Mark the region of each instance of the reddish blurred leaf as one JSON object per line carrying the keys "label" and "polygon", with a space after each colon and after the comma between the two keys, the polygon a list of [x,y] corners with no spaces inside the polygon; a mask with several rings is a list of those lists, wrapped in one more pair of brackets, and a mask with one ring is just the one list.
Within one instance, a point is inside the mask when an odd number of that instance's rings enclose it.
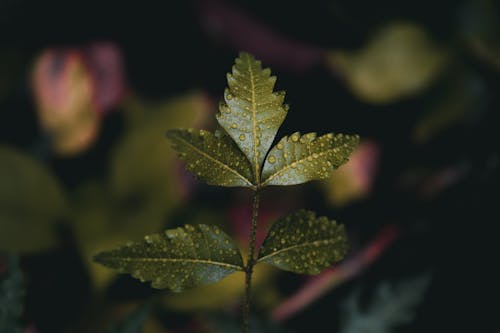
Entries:
{"label": "reddish blurred leaf", "polygon": [[338,169],[333,171],[332,176],[323,183],[329,199],[330,203],[336,206],[342,206],[350,202],[367,196],[371,191],[375,178],[377,172],[380,149],[378,144],[372,141],[367,141],[361,143],[352,155],[347,163]]}
{"label": "reddish blurred leaf", "polygon": [[41,127],[50,135],[54,151],[63,155],[71,155],[86,150],[97,138],[100,125],[100,116],[121,101],[125,91],[122,59],[119,50],[113,44],[103,42],[81,47],[50,49],[46,49],[36,60],[32,76],[33,91]]}
{"label": "reddish blurred leaf", "polygon": [[281,68],[297,72],[303,72],[322,62],[322,50],[317,47],[291,39],[282,34],[276,32],[237,7],[223,1],[215,0],[200,0],[198,3],[198,12],[201,23],[207,32],[213,37],[230,45],[236,50],[247,51],[253,54],[267,64]]}

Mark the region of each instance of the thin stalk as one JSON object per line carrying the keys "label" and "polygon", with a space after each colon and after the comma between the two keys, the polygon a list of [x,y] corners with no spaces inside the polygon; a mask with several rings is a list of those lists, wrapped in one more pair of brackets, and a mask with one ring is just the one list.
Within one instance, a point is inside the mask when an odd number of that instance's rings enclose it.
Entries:
{"label": "thin stalk", "polygon": [[255,261],[254,255],[255,249],[256,236],[258,221],[259,199],[259,192],[257,189],[254,193],[253,201],[252,216],[249,246],[247,263],[245,269],[245,293],[242,308],[243,321],[242,324],[242,333],[248,333],[249,321],[250,305],[251,283],[253,268]]}

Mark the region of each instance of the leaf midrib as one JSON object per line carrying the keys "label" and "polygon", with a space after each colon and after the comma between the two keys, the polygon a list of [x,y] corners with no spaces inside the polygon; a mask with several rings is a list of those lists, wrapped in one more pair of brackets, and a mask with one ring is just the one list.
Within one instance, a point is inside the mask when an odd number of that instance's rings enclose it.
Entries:
{"label": "leaf midrib", "polygon": [[251,89],[251,101],[252,107],[253,137],[254,162],[255,174],[256,183],[259,184],[260,182],[260,176],[258,159],[257,150],[257,146],[256,142],[257,138],[256,127],[257,126],[256,121],[256,112],[255,89],[254,76],[251,65],[250,57],[247,56],[247,61],[249,70]]}
{"label": "leaf midrib", "polygon": [[114,258],[108,258],[108,260],[115,260],[133,262],[131,261],[154,262],[186,262],[195,264],[199,264],[212,265],[239,270],[243,270],[243,267],[236,265],[215,261],[201,259],[177,258],[158,258],[136,257],[118,257]]}
{"label": "leaf midrib", "polygon": [[240,178],[244,181],[251,187],[253,188],[254,186],[247,178],[242,175],[236,170],[230,167],[226,164],[220,161],[208,154],[198,148],[194,145],[192,144],[188,141],[179,136],[179,139],[194,150],[200,154],[215,162],[231,172]]}
{"label": "leaf midrib", "polygon": [[308,242],[294,245],[289,247],[283,248],[277,251],[271,253],[263,257],[257,259],[258,263],[259,262],[271,257],[275,256],[282,252],[289,251],[296,248],[311,246],[316,245],[323,245],[320,243],[324,243],[326,241],[333,241],[336,239],[334,238],[327,238],[329,239],[325,239],[317,240],[312,242]]}

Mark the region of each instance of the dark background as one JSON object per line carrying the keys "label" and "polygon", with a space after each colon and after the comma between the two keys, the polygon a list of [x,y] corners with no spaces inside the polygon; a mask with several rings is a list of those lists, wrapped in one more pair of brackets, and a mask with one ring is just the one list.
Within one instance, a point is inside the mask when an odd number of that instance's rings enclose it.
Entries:
{"label": "dark background", "polygon": [[[368,198],[339,209],[328,207],[317,188],[306,187],[305,206],[330,214],[347,223],[349,231],[359,243],[367,242],[383,225],[394,223],[401,228],[401,236],[377,262],[360,275],[324,297],[285,323],[286,327],[298,332],[334,330],[338,315],[335,309],[341,299],[358,285],[373,289],[380,281],[393,280],[428,272],[432,275],[431,284],[417,310],[416,320],[405,328],[412,332],[499,332],[498,315],[498,249],[499,191],[498,119],[500,78],[497,71],[471,55],[460,44],[458,13],[463,1],[320,1],[238,1],[232,2],[263,24],[290,38],[323,48],[357,48],[364,44],[377,27],[391,20],[409,20],[423,25],[437,42],[453,46],[463,62],[481,78],[485,96],[483,112],[450,127],[425,144],[415,144],[409,134],[426,107],[425,101],[434,94],[436,85],[432,85],[419,94],[383,105],[363,102],[351,93],[342,80],[318,64],[301,73],[272,65],[273,72],[278,76],[277,88],[286,90],[291,111],[280,132],[306,131],[359,133],[362,138],[374,139],[380,144],[382,153],[373,191]],[[111,40],[119,44],[124,56],[129,87],[137,93],[151,100],[159,100],[195,88],[205,90],[215,99],[221,98],[225,84],[225,76],[239,50],[208,34],[200,23],[198,2],[188,1],[168,2],[56,1],[0,0],[0,50],[15,50],[27,60],[45,48],[81,44],[96,40]],[[48,253],[24,256],[22,262],[23,271],[32,279],[40,279],[27,290],[26,320],[34,322],[41,332],[59,332],[64,322],[75,320],[88,299],[89,287],[74,244],[69,233],[66,246]],[[12,92],[1,104],[0,141],[29,151],[41,137],[27,80],[28,69],[12,83]],[[114,112],[104,119],[104,128],[97,144],[80,156],[71,159],[48,156],[45,161],[68,188],[73,188],[85,180],[104,173],[106,157],[115,139],[122,130],[123,122],[120,112]],[[410,168],[422,166],[431,169],[465,163],[468,169],[464,176],[431,198],[424,197],[415,190],[401,189],[400,176]],[[216,205],[231,196],[231,190],[201,187],[193,199],[199,206],[213,201]],[[128,281],[109,290],[111,298],[124,293],[144,295],[150,293]],[[283,277],[279,288],[285,293],[294,291],[302,281],[291,274]],[[165,321],[187,323],[189,316],[167,313]],[[44,285],[46,276],[51,276],[51,283]],[[274,200],[270,194],[265,200]]]}

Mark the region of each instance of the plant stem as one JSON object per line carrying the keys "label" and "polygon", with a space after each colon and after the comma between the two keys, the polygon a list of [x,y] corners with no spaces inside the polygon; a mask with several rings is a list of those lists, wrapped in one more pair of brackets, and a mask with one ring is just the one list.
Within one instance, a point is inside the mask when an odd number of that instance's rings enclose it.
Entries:
{"label": "plant stem", "polygon": [[242,324],[242,333],[248,333],[250,306],[251,280],[253,271],[253,267],[255,263],[254,253],[255,249],[256,236],[258,221],[259,199],[259,190],[256,190],[254,194],[253,200],[252,217],[250,235],[249,243],[248,258],[247,263],[245,269],[245,293],[242,308],[243,321]]}

